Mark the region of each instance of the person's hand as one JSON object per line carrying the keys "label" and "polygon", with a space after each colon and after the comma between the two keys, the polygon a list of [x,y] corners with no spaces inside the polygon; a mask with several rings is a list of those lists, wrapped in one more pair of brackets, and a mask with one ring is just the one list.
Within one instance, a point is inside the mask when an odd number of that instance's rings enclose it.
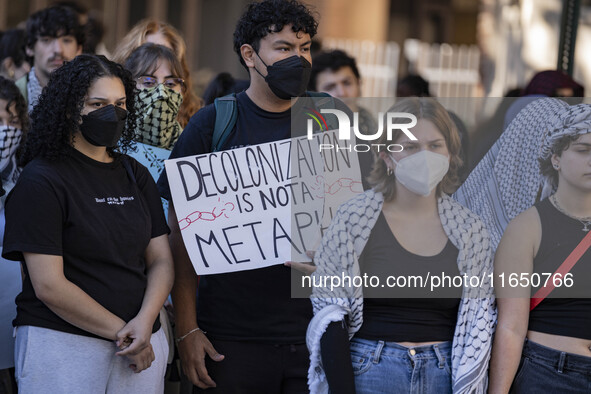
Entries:
{"label": "person's hand", "polygon": [[145,347],[135,355],[128,355],[127,357],[130,362],[129,366],[136,374],[150,367],[152,362],[156,359],[151,344],[147,343],[149,344]]}
{"label": "person's hand", "polygon": [[185,374],[194,385],[202,389],[216,387],[216,383],[211,378],[208,374],[205,364],[205,360],[206,354],[213,360],[218,362],[223,360],[225,356],[220,354],[216,351],[211,343],[201,330],[189,335],[178,343],[178,347],[182,368]]}
{"label": "person's hand", "polygon": [[315,266],[313,262],[298,262],[288,261],[284,263],[285,266],[290,267],[304,274],[305,275],[310,275],[315,272],[317,267]]}
{"label": "person's hand", "polygon": [[285,266],[290,267],[306,275],[310,275],[316,271],[316,267],[313,260],[315,255],[315,251],[306,251],[306,254],[312,261],[308,262],[300,262],[288,261],[284,263]]}
{"label": "person's hand", "polygon": [[124,356],[137,355],[145,348],[150,345],[150,338],[151,340],[153,322],[150,322],[138,315],[127,323],[117,334],[116,345],[122,350],[116,353],[118,356]]}

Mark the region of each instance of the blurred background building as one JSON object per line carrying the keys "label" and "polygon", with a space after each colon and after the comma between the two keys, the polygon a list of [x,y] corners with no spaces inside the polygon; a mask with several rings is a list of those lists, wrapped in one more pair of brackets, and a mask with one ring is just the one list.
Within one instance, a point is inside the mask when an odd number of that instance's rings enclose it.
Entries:
{"label": "blurred background building", "polygon": [[[363,95],[370,97],[394,96],[397,80],[410,72],[418,74],[430,82],[431,94],[441,97],[500,97],[512,89],[525,86],[535,72],[557,68],[562,19],[569,4],[576,6],[566,23],[577,32],[574,60],[571,69],[573,77],[583,85],[591,86],[591,0],[305,0],[318,14],[320,22],[318,37],[323,49],[338,47],[345,49],[357,58],[363,80]],[[250,0],[77,0],[90,11],[90,15],[102,21],[104,28],[103,42],[107,51],[113,51],[117,43],[134,24],[144,18],[151,17],[166,21],[179,29],[187,42],[189,61],[198,94],[213,75],[226,70],[238,78],[248,78],[232,50],[232,35],[236,21]],[[0,30],[19,26],[32,12],[53,4],[54,0],[0,0]]]}

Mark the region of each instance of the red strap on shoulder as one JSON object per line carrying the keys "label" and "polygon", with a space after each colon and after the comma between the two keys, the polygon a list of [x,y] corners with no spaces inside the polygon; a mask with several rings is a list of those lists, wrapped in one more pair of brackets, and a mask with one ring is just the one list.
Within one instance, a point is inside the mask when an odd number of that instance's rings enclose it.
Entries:
{"label": "red strap on shoulder", "polygon": [[530,312],[543,301],[555,288],[554,281],[555,276],[559,275],[562,279],[574,266],[591,245],[591,230],[575,248],[546,283],[546,286],[539,288],[530,300]]}

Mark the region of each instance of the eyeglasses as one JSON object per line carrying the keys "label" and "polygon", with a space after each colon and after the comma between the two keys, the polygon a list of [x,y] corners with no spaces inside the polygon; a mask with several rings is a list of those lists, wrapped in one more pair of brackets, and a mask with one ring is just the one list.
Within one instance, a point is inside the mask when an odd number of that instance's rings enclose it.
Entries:
{"label": "eyeglasses", "polygon": [[[153,77],[147,76],[141,76],[136,79],[138,84],[138,88],[143,89],[150,89],[155,87],[159,85],[158,79]],[[166,87],[174,90],[181,86],[181,90],[185,88],[185,81],[181,78],[167,78],[161,83]]]}

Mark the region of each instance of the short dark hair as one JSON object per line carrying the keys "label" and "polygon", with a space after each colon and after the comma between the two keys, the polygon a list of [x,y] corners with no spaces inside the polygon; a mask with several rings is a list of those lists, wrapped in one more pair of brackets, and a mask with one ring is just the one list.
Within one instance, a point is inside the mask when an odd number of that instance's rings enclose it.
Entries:
{"label": "short dark hair", "polygon": [[356,60],[345,52],[341,50],[333,50],[331,51],[321,52],[313,58],[312,65],[312,70],[309,83],[309,90],[315,91],[317,90],[316,83],[318,74],[327,70],[335,72],[344,67],[349,67],[357,79],[360,80],[360,74],[357,67]]}
{"label": "short dark hair", "polygon": [[114,77],[120,79],[124,87],[126,96],[126,107],[128,112],[125,128],[117,147],[107,147],[107,152],[113,157],[116,150],[125,153],[132,148],[135,135],[136,121],[135,96],[136,85],[130,73],[120,65],[101,55],[91,55],[83,54],[76,57],[51,73],[48,84],[43,90],[36,105],[31,114],[31,129],[25,144],[23,156],[19,164],[23,166],[36,157],[41,157],[55,161],[60,160],[68,156],[70,150],[72,135],[78,130],[81,119],[81,113],[90,86],[98,79],[104,77]]}
{"label": "short dark hair", "polygon": [[26,54],[24,49],[25,43],[25,32],[20,29],[11,29],[4,32],[0,39],[0,62],[9,57],[11,58],[14,64],[19,68],[26,59]]}
{"label": "short dark hair", "polygon": [[309,34],[311,38],[316,35],[318,23],[310,10],[303,4],[295,0],[266,0],[249,4],[246,10],[237,23],[234,34],[233,44],[235,52],[238,54],[241,64],[245,67],[247,67],[241,55],[240,49],[243,44],[250,44],[257,53],[259,49],[260,40],[269,34],[279,32],[287,25],[292,25],[292,29],[295,33],[302,32]]}
{"label": "short dark hair", "polygon": [[419,75],[415,74],[409,74],[398,82],[396,96],[399,97],[430,97],[429,82],[427,81]]}
{"label": "short dark hair", "polygon": [[74,10],[68,7],[58,6],[53,6],[41,10],[33,14],[27,19],[26,32],[26,44],[28,48],[32,49],[40,36],[58,37],[66,35],[73,35],[79,45],[83,45],[85,41],[85,35],[82,26],[80,26],[78,16]]}
{"label": "short dark hair", "polygon": [[226,72],[222,72],[214,77],[207,86],[202,96],[203,99],[206,105],[209,104],[214,103],[215,99],[233,93],[238,93],[243,91],[248,88],[248,80],[235,80],[233,76]]}

